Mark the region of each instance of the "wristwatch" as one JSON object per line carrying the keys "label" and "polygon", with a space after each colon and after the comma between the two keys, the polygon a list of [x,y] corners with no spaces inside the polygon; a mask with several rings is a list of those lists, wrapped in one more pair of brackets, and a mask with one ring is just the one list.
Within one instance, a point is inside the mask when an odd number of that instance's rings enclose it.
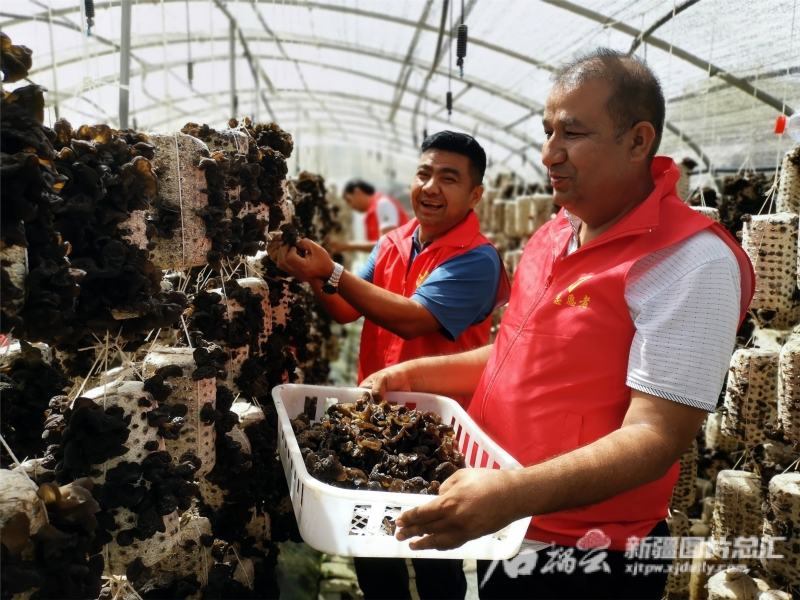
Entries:
{"label": "wristwatch", "polygon": [[331,295],[338,293],[338,287],[339,281],[344,270],[344,267],[338,263],[334,263],[334,269],[332,273],[322,286],[321,290],[325,293]]}

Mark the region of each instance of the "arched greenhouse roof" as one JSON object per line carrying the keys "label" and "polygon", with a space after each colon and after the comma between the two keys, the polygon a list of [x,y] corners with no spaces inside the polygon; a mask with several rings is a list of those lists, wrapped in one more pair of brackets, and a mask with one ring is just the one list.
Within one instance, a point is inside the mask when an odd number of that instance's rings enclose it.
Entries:
{"label": "arched greenhouse roof", "polygon": [[[800,106],[800,13],[797,0],[271,0],[131,0],[129,126],[145,131],[177,131],[189,120],[220,127],[233,116],[275,121],[295,137],[305,167],[336,178],[355,170],[352,155],[384,158],[384,166],[414,161],[423,133],[447,128],[473,133],[484,146],[494,165],[513,170],[528,179],[540,179],[541,111],[556,67],[601,45],[644,57],[661,79],[667,101],[667,127],[661,152],[677,158],[692,157],[705,170],[773,169],[792,140],[772,133],[775,118]],[[6,0],[0,9],[0,27],[14,42],[32,48],[34,62],[29,79],[48,88],[47,120],[65,117],[74,124],[103,122],[120,127],[120,80],[123,9],[121,0],[94,0],[94,25],[87,36],[84,0]],[[463,79],[456,68],[455,32],[463,16],[470,32]],[[449,117],[444,101],[450,89],[454,108]]]}

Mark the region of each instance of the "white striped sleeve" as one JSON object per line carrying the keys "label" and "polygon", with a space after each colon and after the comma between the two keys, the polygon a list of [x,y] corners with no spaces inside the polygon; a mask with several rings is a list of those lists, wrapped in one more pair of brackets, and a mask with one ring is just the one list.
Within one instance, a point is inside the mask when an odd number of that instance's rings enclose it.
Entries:
{"label": "white striped sleeve", "polygon": [[685,241],[648,256],[636,263],[629,274],[625,295],[636,329],[630,352],[627,381],[629,387],[657,396],[711,411],[715,409],[734,347],[739,318],[741,289],[739,268],[733,253],[724,242],[711,232],[701,232]]}

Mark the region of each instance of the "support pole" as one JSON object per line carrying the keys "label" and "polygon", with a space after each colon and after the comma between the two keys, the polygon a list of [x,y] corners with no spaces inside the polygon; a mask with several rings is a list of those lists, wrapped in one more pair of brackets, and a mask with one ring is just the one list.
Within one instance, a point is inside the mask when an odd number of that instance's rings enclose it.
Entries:
{"label": "support pole", "polygon": [[255,89],[254,101],[253,106],[253,120],[255,124],[259,122],[258,116],[259,110],[259,97],[261,93],[260,88],[259,74],[258,74],[257,70],[253,69],[253,77]]}
{"label": "support pole", "polygon": [[130,90],[129,92],[130,78],[131,44],[131,12],[132,0],[121,0],[121,31],[120,54],[120,71],[119,108],[119,120],[121,129],[128,129]]}
{"label": "support pole", "polygon": [[238,99],[236,92],[236,47],[236,23],[231,19],[229,23],[229,43],[230,73],[231,108],[232,118],[237,118]]}

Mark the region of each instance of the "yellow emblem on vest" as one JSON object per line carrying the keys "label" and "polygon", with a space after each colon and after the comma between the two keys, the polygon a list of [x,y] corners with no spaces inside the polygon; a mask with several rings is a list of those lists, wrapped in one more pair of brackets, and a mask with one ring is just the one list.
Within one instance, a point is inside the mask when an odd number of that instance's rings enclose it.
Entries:
{"label": "yellow emblem on vest", "polygon": [[426,270],[424,273],[422,273],[418,276],[416,286],[419,287],[422,285],[429,275],[429,271]]}
{"label": "yellow emblem on vest", "polygon": [[[584,309],[588,308],[590,300],[590,296],[585,295],[582,301],[577,302],[575,297],[572,293],[574,289],[583,282],[593,277],[592,275],[582,277],[568,287],[567,292],[568,296],[566,300],[566,306],[575,307],[579,307]],[[563,301],[562,298],[562,292],[557,295],[553,304],[561,306]]]}
{"label": "yellow emblem on vest", "polygon": [[573,292],[576,287],[581,283],[593,277],[592,275],[588,275],[590,276],[586,276],[582,277],[568,287],[568,292]]}

